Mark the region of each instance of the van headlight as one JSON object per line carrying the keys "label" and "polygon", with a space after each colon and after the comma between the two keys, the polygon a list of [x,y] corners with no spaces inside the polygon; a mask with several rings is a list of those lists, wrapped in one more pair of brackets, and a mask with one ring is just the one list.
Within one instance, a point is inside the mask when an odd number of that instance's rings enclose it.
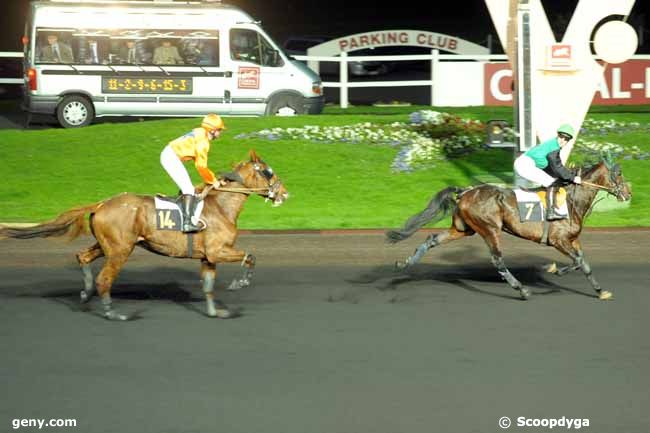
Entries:
{"label": "van headlight", "polygon": [[317,81],[312,83],[312,92],[317,95],[321,95],[323,94],[323,90],[322,83],[321,81]]}

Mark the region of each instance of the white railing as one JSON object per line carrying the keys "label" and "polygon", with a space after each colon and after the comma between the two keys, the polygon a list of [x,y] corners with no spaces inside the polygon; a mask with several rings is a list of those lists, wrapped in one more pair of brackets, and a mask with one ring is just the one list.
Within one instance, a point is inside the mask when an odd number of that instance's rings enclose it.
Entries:
{"label": "white railing", "polygon": [[[4,78],[0,77],[0,84],[24,84],[24,78]],[[23,52],[0,52],[0,59],[5,58],[23,58]]]}
{"label": "white railing", "polygon": [[[351,58],[346,52],[342,52],[340,56],[293,56],[295,59],[303,61],[322,61],[339,62],[339,82],[323,82],[323,87],[340,88],[340,104],[341,108],[348,108],[349,104],[348,95],[348,88],[375,87],[395,87],[426,86],[430,87],[431,99],[431,106],[435,105],[435,81],[437,66],[440,60],[454,60],[497,61],[507,61],[507,56],[503,54],[473,55],[439,54],[439,50],[433,49],[430,54],[416,55],[368,56],[355,56]],[[350,82],[349,79],[347,66],[349,62],[372,61],[411,61],[414,60],[431,61],[431,77],[427,80],[383,81]]]}

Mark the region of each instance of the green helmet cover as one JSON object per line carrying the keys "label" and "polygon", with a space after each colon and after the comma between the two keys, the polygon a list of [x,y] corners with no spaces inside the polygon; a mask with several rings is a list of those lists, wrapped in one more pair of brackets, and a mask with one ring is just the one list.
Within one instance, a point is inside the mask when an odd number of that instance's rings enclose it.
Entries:
{"label": "green helmet cover", "polygon": [[563,133],[573,137],[575,136],[575,132],[573,127],[571,125],[567,124],[563,124],[558,128],[557,133]]}

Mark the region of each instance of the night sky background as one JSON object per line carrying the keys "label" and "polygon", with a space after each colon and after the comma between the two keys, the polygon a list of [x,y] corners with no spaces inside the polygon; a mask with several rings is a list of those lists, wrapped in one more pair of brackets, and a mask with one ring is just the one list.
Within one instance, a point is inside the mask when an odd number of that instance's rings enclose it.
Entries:
{"label": "night sky background", "polygon": [[[369,31],[398,28],[431,31],[459,37],[486,46],[487,35],[491,34],[498,41],[484,0],[391,1],[339,0],[224,0],[223,3],[232,4],[240,7],[254,18],[261,21],[266,31],[280,44],[289,36],[310,35],[322,35],[334,37]],[[16,51],[23,50],[20,41],[28,8],[29,0],[2,0],[3,12],[0,16],[0,51]],[[578,0],[542,0],[557,38],[563,32]],[[636,28],[644,27],[643,44],[637,53],[650,53],[650,0],[637,0],[628,22]],[[497,41],[497,52],[502,52]]]}

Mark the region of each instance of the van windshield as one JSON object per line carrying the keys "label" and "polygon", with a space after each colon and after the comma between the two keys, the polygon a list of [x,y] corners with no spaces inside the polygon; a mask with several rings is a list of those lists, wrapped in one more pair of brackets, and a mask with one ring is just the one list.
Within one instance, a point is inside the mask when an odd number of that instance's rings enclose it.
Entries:
{"label": "van windshield", "polygon": [[37,28],[36,33],[36,63],[120,65],[125,64],[148,65],[188,65],[219,66],[219,32],[214,30],[186,30],[114,29],[110,30],[100,29],[67,29]]}
{"label": "van windshield", "polygon": [[232,29],[230,32],[230,54],[232,60],[247,62],[263,66],[278,67],[284,64],[282,59],[278,53],[264,37],[256,31],[248,29]]}

